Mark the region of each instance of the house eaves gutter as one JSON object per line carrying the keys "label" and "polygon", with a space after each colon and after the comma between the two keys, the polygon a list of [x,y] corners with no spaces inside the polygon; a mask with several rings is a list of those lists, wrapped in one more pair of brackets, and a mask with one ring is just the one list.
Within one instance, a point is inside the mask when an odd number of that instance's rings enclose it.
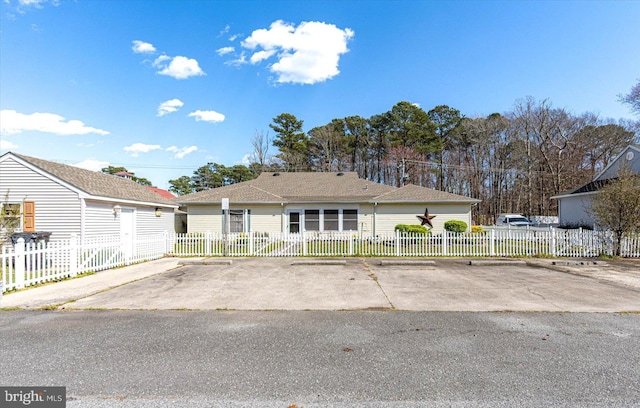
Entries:
{"label": "house eaves gutter", "polygon": [[[282,200],[276,201],[236,201],[230,200],[230,203],[236,205],[258,205],[265,204],[280,205],[284,202]],[[221,205],[221,201],[192,201],[184,202],[180,201],[178,205]],[[284,204],[289,203],[285,201]]]}
{"label": "house eaves gutter", "polygon": [[[438,204],[476,204],[482,202],[482,200],[474,199],[468,200],[406,200],[388,201],[376,200],[375,203],[380,204],[408,204],[406,203],[415,204],[431,203]],[[370,203],[374,203],[374,201],[369,201]]]}
{"label": "house eaves gutter", "polygon": [[157,207],[170,208],[177,209],[179,206],[175,204],[171,204],[155,202],[147,201],[140,201],[111,197],[93,196],[85,193],[80,195],[80,199],[91,200],[109,202],[116,202],[124,204],[143,206]]}
{"label": "house eaves gutter", "polygon": [[584,196],[597,194],[598,191],[589,191],[591,192],[574,193],[558,195],[550,197],[550,199],[556,199],[572,197]]}

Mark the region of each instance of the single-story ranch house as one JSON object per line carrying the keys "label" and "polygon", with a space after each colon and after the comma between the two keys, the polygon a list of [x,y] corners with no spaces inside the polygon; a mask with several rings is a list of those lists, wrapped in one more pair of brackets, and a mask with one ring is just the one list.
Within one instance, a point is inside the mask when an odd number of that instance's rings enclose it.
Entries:
{"label": "single-story ranch house", "polygon": [[352,231],[371,236],[393,233],[396,224],[421,224],[419,216],[424,216],[427,208],[434,233],[443,231],[445,222],[449,220],[459,220],[471,225],[471,207],[481,200],[421,187],[410,184],[400,188],[384,185],[359,178],[356,172],[302,172],[292,173],[265,172],[253,180],[248,181],[178,197],[177,201],[187,209],[187,233],[224,232],[222,207],[223,201],[228,204],[230,222],[227,229],[231,232],[281,233],[322,232],[334,232]]}
{"label": "single-story ranch house", "polygon": [[629,145],[598,175],[590,182],[575,189],[550,198],[558,200],[559,216],[559,223],[560,227],[583,227],[594,228],[595,224],[594,220],[589,211],[591,207],[591,201],[601,188],[607,185],[612,180],[616,178],[621,167],[624,166],[635,173],[640,174],[640,146],[633,145]]}
{"label": "single-story ranch house", "polygon": [[6,206],[14,207],[11,212],[19,216],[17,232],[51,232],[50,240],[68,239],[73,233],[82,238],[88,236],[118,234],[125,236],[135,236],[139,234],[166,232],[174,233],[174,211],[178,206],[174,202],[147,188],[129,179],[8,152],[0,157],[0,197],[2,210],[7,212]]}

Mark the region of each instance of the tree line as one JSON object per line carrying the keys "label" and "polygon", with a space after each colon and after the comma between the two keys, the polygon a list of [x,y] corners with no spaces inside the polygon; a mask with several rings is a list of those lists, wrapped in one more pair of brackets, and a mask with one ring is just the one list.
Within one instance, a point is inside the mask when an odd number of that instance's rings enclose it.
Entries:
{"label": "tree line", "polygon": [[[480,199],[481,203],[474,207],[474,220],[482,224],[493,223],[499,213],[511,212],[529,215],[557,215],[557,202],[550,197],[589,182],[627,145],[638,141],[640,123],[628,120],[601,119],[594,113],[574,114],[562,108],[555,108],[549,100],[538,101],[530,96],[517,101],[511,111],[501,114],[495,113],[485,117],[466,117],[457,109],[442,104],[426,111],[419,106],[405,101],[397,103],[389,111],[366,118],[357,116],[333,119],[328,123],[304,132],[304,121],[289,113],[283,113],[275,117],[269,127],[274,133],[257,132],[252,140],[251,164],[228,167],[212,162],[197,169],[191,177],[186,176],[170,181],[170,191],[180,195],[253,179],[263,171],[355,171],[363,179],[394,186],[401,186],[408,183]],[[278,150],[273,156],[269,152],[270,146]]]}

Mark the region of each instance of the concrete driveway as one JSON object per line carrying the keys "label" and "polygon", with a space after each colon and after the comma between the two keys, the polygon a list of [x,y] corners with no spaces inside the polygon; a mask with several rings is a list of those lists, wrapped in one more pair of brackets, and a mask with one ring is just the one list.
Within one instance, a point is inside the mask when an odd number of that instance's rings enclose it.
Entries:
{"label": "concrete driveway", "polygon": [[[565,312],[640,312],[640,287],[593,276],[580,276],[580,265],[560,269],[547,260],[537,266],[523,262],[476,261],[444,259],[424,260],[356,258],[321,260],[286,258],[247,258],[233,259],[183,261],[174,269],[156,273],[142,279],[100,292],[74,298],[55,306],[64,309],[146,309],[233,310],[404,310],[427,311],[524,311]],[[7,295],[6,300],[16,295]]]}

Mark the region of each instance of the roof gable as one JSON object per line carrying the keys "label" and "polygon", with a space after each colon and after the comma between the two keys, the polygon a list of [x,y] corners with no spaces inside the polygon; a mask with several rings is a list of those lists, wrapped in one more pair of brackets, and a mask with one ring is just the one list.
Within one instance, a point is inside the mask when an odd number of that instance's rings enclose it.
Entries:
{"label": "roof gable", "polygon": [[616,177],[619,170],[622,165],[628,166],[630,168],[640,174],[640,146],[634,145],[629,145],[617,156],[612,160],[610,164],[595,177],[593,181],[608,179]]}
{"label": "roof gable", "polygon": [[175,206],[172,202],[139,184],[131,180],[111,175],[88,170],[68,165],[52,162],[37,158],[9,152],[1,157],[4,159],[13,157],[23,164],[35,169],[49,177],[57,179],[80,191],[96,198],[106,198]]}

